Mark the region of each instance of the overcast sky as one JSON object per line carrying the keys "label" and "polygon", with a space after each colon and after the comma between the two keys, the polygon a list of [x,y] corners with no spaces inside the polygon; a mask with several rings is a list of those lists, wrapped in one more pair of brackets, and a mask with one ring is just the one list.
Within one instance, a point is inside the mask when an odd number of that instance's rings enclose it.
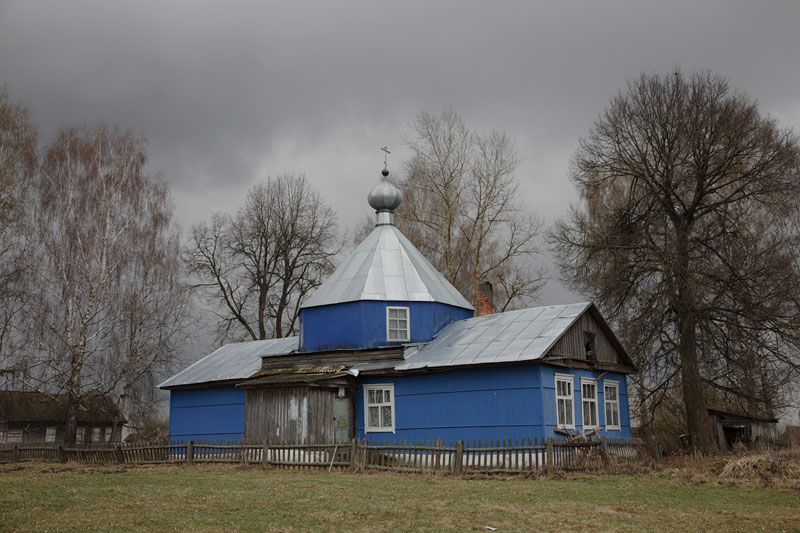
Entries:
{"label": "overcast sky", "polygon": [[[161,173],[171,186],[178,221],[184,229],[209,217],[212,211],[234,211],[252,183],[283,171],[302,172],[338,213],[341,226],[351,228],[370,211],[365,200],[383,165],[382,145],[391,149],[390,169],[400,170],[410,123],[421,109],[436,113],[449,106],[478,131],[504,130],[516,139],[522,160],[518,173],[524,202],[548,221],[562,214],[576,196],[567,178],[569,158],[599,112],[628,80],[642,72],[710,70],[729,78],[731,85],[746,92],[783,126],[800,129],[800,2],[635,1],[623,2],[383,1],[267,2],[148,2],[0,1],[0,79],[13,98],[28,104],[45,143],[60,126],[105,123],[142,134],[149,140],[150,170]],[[582,299],[552,283],[539,300],[546,305]]]}

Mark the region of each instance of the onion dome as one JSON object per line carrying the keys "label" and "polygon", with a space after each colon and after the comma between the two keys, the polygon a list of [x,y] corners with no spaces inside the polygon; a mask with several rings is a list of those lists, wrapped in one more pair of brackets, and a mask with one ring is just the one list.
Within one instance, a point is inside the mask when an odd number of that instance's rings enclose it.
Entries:
{"label": "onion dome", "polygon": [[389,171],[385,168],[382,172],[383,177],[379,183],[372,189],[368,195],[368,202],[372,208],[379,212],[393,212],[403,202],[403,196],[401,191],[388,180]]}

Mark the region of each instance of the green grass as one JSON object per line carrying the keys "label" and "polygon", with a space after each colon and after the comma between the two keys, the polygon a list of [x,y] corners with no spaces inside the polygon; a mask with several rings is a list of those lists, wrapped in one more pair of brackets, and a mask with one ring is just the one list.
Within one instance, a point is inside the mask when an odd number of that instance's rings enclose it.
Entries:
{"label": "green grass", "polygon": [[690,480],[667,473],[619,475],[580,474],[561,479],[489,478],[466,478],[388,474],[271,470],[230,466],[87,467],[76,465],[28,463],[0,466],[0,529],[15,531],[119,530],[262,531],[351,530],[384,531],[444,531],[483,530],[488,525],[503,531],[538,530],[585,530],[650,531],[655,530],[800,531],[800,491],[789,488],[763,487],[720,480]]}

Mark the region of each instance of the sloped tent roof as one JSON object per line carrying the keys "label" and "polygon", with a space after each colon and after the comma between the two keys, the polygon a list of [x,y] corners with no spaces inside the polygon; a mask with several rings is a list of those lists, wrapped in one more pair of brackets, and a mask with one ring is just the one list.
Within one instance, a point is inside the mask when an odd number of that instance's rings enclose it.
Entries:
{"label": "sloped tent roof", "polygon": [[169,379],[160,384],[159,388],[165,389],[179,386],[244,379],[251,376],[261,368],[261,358],[266,356],[287,355],[298,349],[299,336],[282,338],[226,344]]}
{"label": "sloped tent roof", "polygon": [[396,227],[390,224],[379,224],[355,250],[351,256],[324,282],[301,307],[305,308],[364,300],[393,301],[414,301],[437,302],[472,310],[472,306],[433,266]]}
{"label": "sloped tent roof", "polygon": [[542,359],[554,345],[584,313],[590,312],[619,354],[622,363],[633,368],[635,367],[620,342],[592,303],[574,304],[533,308],[482,316],[455,322],[449,326],[435,339],[408,356],[405,361],[395,366],[398,371],[483,364],[525,362]]}
{"label": "sloped tent roof", "polygon": [[[65,394],[51,395],[35,392],[9,391],[0,391],[0,420],[10,422],[60,422],[65,420],[68,396]],[[78,423],[88,424],[111,424],[118,413],[113,401],[109,396],[90,396],[84,400],[78,410]],[[120,422],[125,423],[124,417]]]}

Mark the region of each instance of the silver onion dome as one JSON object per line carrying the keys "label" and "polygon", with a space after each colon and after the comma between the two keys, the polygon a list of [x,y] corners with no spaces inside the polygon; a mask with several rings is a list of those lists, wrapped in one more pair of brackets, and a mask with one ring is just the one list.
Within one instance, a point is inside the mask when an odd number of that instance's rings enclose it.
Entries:
{"label": "silver onion dome", "polygon": [[368,195],[368,204],[379,213],[384,212],[393,212],[403,202],[403,196],[401,191],[390,182],[388,180],[389,171],[385,168],[382,172],[383,177],[379,183],[372,189]]}

